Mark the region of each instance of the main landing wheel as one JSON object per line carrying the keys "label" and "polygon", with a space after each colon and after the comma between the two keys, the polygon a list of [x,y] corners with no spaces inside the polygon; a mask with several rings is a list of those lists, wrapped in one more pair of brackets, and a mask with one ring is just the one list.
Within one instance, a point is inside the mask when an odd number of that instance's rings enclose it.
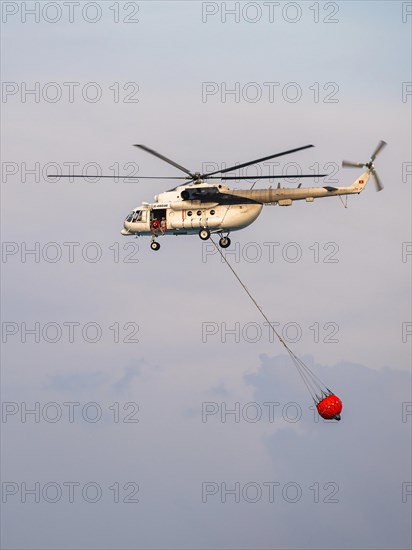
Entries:
{"label": "main landing wheel", "polygon": [[204,240],[208,240],[210,237],[210,231],[206,228],[204,228],[199,231],[199,235],[200,239]]}
{"label": "main landing wheel", "polygon": [[160,249],[160,244],[158,242],[154,241],[150,244],[152,250],[156,251]]}
{"label": "main landing wheel", "polygon": [[221,248],[227,248],[230,246],[231,242],[230,238],[228,237],[221,237],[219,241],[219,244]]}

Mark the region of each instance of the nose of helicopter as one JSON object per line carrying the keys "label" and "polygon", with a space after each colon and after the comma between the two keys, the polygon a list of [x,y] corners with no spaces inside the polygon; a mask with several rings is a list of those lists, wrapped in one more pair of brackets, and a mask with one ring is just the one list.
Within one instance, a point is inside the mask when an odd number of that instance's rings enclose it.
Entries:
{"label": "nose of helicopter", "polygon": [[128,235],[130,234],[129,227],[130,229],[130,225],[129,222],[125,221],[124,224],[124,228],[119,232],[123,235]]}

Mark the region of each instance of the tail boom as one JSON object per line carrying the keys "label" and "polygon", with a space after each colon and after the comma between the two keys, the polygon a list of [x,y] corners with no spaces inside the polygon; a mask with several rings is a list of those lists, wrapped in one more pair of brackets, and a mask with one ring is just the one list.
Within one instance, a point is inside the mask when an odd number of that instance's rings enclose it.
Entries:
{"label": "tail boom", "polygon": [[236,190],[226,191],[226,193],[235,195],[239,197],[244,197],[263,204],[272,204],[289,205],[290,201],[301,200],[306,200],[309,202],[316,198],[320,198],[343,195],[358,194],[363,191],[370,176],[370,171],[368,170],[361,175],[351,186],[345,187],[335,187],[329,186],[309,188],[286,188],[266,189]]}

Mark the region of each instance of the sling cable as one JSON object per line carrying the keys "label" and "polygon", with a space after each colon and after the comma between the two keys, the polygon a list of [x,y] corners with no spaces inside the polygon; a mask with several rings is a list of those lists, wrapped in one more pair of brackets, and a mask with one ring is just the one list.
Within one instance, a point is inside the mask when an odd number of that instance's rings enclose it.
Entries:
{"label": "sling cable", "polygon": [[225,262],[267,323],[282,345],[284,346],[310,394],[316,406],[319,415],[326,420],[341,420],[340,414],[342,410],[342,400],[330,390],[288,346],[269,320],[263,310],[258,304],[224,255],[211,237],[211,240]]}

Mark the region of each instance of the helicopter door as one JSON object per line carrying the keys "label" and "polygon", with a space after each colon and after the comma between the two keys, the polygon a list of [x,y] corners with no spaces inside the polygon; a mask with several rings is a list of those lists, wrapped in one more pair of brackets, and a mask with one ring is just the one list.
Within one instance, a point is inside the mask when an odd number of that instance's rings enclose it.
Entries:
{"label": "helicopter door", "polygon": [[152,228],[153,221],[156,219],[158,222],[158,228],[160,229],[162,226],[162,218],[163,220],[163,224],[165,219],[166,221],[166,230],[167,228],[167,222],[166,209],[152,209],[150,212],[150,227]]}

